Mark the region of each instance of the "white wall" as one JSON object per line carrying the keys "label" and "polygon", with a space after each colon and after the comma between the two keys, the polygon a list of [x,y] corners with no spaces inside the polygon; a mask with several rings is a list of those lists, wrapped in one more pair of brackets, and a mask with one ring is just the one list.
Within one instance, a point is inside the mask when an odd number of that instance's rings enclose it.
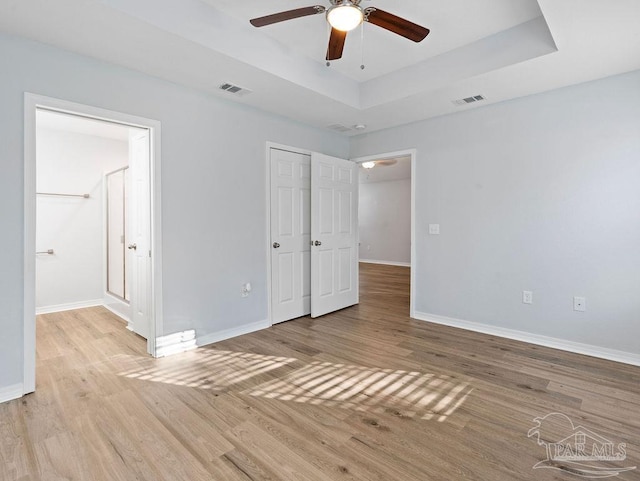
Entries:
{"label": "white wall", "polygon": [[77,133],[37,128],[37,192],[91,194],[89,199],[73,197],[37,196],[36,248],[39,252],[53,247],[55,255],[37,255],[36,260],[36,307],[40,310],[49,310],[63,305],[101,301],[103,297],[104,281],[103,177],[104,173],[128,165],[128,142]]}
{"label": "white wall", "polygon": [[360,260],[387,263],[409,264],[411,260],[410,254],[411,214],[411,179],[406,179],[375,182],[362,182],[359,186],[359,222]]}
{"label": "white wall", "polygon": [[[270,141],[309,149],[344,158],[348,155],[349,139],[337,134],[309,127],[123,68],[16,37],[0,35],[0,146],[0,164],[2,168],[0,179],[0,310],[0,390],[21,383],[23,372],[23,108],[25,91],[154,119],[162,122],[162,153],[163,285],[164,335],[192,328],[202,335],[238,328],[267,319],[266,266],[266,142]],[[254,288],[248,298],[241,298],[241,285],[249,280]]]}
{"label": "white wall", "polygon": [[[486,324],[640,355],[640,72],[636,72],[357,137],[352,142],[351,158],[416,147],[416,260],[415,307],[418,312]],[[586,296],[587,312],[572,311],[572,296]],[[533,290],[533,305],[522,304],[522,290]],[[440,223],[441,235],[428,236],[428,223]]]}

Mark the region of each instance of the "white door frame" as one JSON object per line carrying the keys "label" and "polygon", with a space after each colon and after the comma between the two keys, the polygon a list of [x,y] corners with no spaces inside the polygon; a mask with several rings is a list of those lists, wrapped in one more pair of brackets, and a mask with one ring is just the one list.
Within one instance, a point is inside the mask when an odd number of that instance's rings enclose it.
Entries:
{"label": "white door frame", "polygon": [[415,245],[416,245],[415,238],[415,166],[417,153],[417,149],[408,149],[406,150],[391,152],[350,159],[354,162],[359,163],[376,160],[410,156],[411,160],[411,229],[410,270],[410,317],[415,317],[415,276],[416,268],[415,264],[416,260]]}
{"label": "white door frame", "polygon": [[272,273],[271,256],[272,247],[270,243],[271,235],[271,163],[270,152],[272,148],[310,156],[312,151],[305,149],[298,148],[272,142],[266,142],[266,161],[265,165],[266,173],[266,200],[265,204],[266,208],[266,238],[267,276],[268,325],[273,326],[272,305],[272,286],[271,277]]}
{"label": "white door frame", "polygon": [[36,236],[36,110],[39,108],[148,129],[151,137],[151,180],[151,284],[150,289],[151,301],[150,312],[151,316],[150,333],[147,343],[147,350],[152,356],[156,357],[156,338],[163,335],[162,302],[161,298],[162,286],[161,211],[161,172],[161,125],[159,121],[25,92],[24,100],[24,263],[24,302],[23,306],[24,330],[23,394],[35,392],[36,362],[35,308],[35,266]]}

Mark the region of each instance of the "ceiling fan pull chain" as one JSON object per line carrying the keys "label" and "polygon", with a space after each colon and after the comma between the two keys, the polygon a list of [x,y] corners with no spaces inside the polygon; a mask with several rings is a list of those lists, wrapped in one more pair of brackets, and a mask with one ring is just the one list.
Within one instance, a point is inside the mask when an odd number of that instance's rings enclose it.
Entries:
{"label": "ceiling fan pull chain", "polygon": [[365,70],[364,59],[364,23],[366,22],[362,22],[360,26],[361,30],[361,64],[360,66],[361,70]]}

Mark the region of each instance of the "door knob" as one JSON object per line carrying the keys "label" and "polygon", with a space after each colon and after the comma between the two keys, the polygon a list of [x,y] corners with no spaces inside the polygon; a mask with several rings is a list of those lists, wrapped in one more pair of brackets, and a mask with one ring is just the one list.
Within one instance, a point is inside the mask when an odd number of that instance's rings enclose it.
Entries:
{"label": "door knob", "polygon": [[132,250],[136,250],[137,249],[137,245],[134,243],[128,245],[128,249]]}
{"label": "door knob", "polygon": [[273,248],[277,249],[278,248],[280,247],[280,244],[276,242],[273,243]]}
{"label": "door knob", "polygon": [[321,241],[316,240],[314,243],[315,246],[319,246],[322,245]]}

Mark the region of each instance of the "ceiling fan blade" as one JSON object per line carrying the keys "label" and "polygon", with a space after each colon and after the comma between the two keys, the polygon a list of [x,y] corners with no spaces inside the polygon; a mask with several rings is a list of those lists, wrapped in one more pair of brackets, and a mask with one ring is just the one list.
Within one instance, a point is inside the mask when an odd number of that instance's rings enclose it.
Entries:
{"label": "ceiling fan blade", "polygon": [[364,10],[364,20],[392,32],[411,40],[415,42],[420,42],[429,34],[430,30],[424,27],[397,16],[373,7],[369,7]]}
{"label": "ceiling fan blade", "polygon": [[376,165],[387,166],[395,165],[398,162],[397,159],[388,159],[384,160],[380,160],[376,161]]}
{"label": "ceiling fan blade", "polygon": [[347,32],[342,31],[332,28],[327,51],[326,58],[327,61],[340,59],[342,56],[344,46],[347,34]]}
{"label": "ceiling fan blade", "polygon": [[251,19],[250,22],[254,27],[260,27],[284,21],[302,17],[312,15],[323,13],[326,11],[326,7],[319,5],[314,5],[316,6],[305,7],[277,13],[257,18]]}

